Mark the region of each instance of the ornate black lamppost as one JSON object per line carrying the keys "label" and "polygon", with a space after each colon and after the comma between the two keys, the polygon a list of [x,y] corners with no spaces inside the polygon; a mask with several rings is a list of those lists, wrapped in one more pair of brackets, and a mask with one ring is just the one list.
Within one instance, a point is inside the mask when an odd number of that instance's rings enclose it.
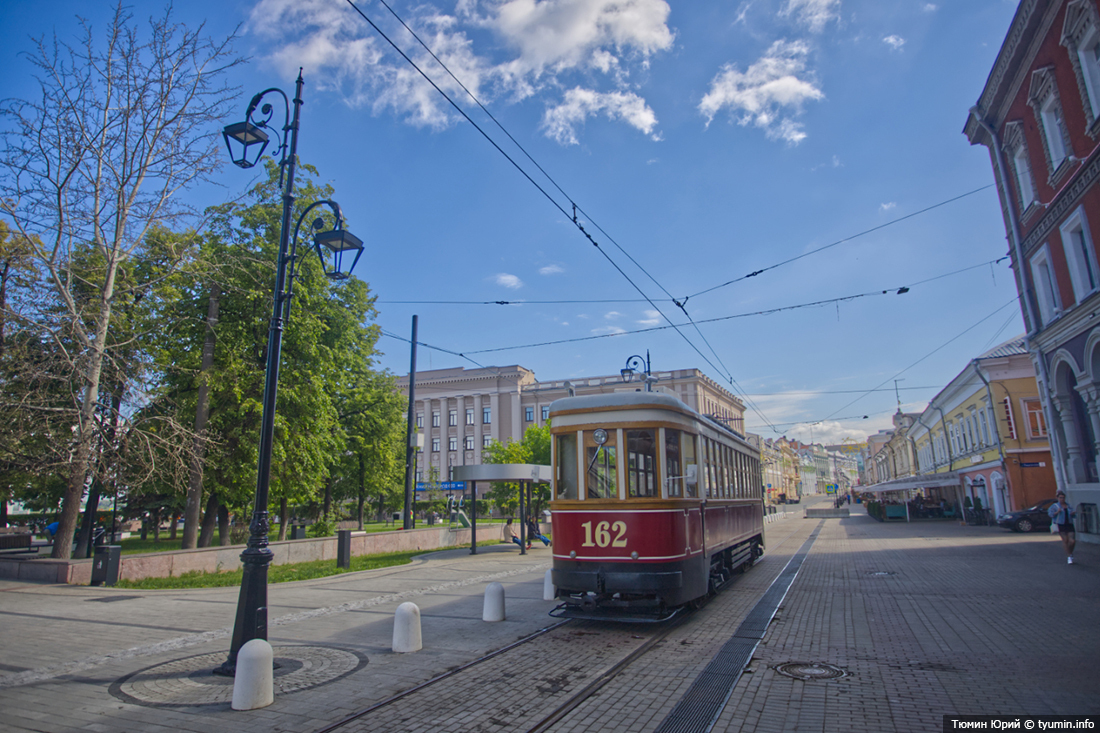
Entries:
{"label": "ornate black lamppost", "polygon": [[620,370],[622,378],[624,382],[629,382],[633,380],[635,372],[644,367],[644,372],[645,391],[652,391],[652,382],[658,381],[651,376],[649,351],[647,351],[644,361],[640,355],[631,356],[626,360],[626,364],[624,368]]}
{"label": "ornate black lamppost", "polygon": [[[269,333],[255,501],[247,547],[242,553],[243,574],[230,652],[227,661],[215,671],[227,675],[234,674],[238,652],[245,643],[256,638],[267,639],[267,574],[273,556],[268,546],[268,502],[274,426],[283,326],[289,315],[297,257],[296,251],[300,226],[307,215],[318,206],[329,206],[335,218],[333,231],[320,232],[324,225],[320,217],[309,225],[315,231],[314,246],[328,277],[339,280],[348,278],[363,249],[362,241],[343,229],[343,218],[339,206],[331,200],[314,202],[299,216],[292,241],[289,236],[291,217],[295,200],[294,189],[296,154],[303,81],[300,70],[292,103],[279,88],[270,88],[253,97],[247,109],[245,121],[224,127],[223,134],[233,162],[244,169],[254,166],[267,147],[270,131],[281,140],[275,154],[280,156],[280,166],[283,203],[273,309]],[[280,94],[287,109],[281,132],[269,124],[273,113],[271,104],[259,105],[268,93]],[[356,252],[352,263],[343,271],[345,253]],[[258,107],[261,117],[253,117]]]}

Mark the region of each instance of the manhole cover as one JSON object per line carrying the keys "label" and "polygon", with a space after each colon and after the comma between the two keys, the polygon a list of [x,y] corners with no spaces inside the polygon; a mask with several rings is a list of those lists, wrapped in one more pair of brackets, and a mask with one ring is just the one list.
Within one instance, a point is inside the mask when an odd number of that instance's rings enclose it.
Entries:
{"label": "manhole cover", "polygon": [[[200,655],[153,666],[124,677],[112,684],[109,691],[115,697],[129,703],[156,707],[197,706],[227,704],[232,701],[234,678],[214,675],[212,670],[225,661],[226,651]],[[273,648],[275,663],[279,666],[274,672],[274,692],[276,696],[323,685],[348,675],[367,663],[366,657],[355,652],[327,647],[305,646],[278,646]]]}
{"label": "manhole cover", "polygon": [[897,573],[893,571],[873,571],[868,573],[869,576],[874,577],[883,577],[896,575]]}
{"label": "manhole cover", "polygon": [[771,667],[778,673],[791,678],[801,680],[824,680],[840,678],[848,675],[847,671],[839,667],[823,663],[789,662]]}

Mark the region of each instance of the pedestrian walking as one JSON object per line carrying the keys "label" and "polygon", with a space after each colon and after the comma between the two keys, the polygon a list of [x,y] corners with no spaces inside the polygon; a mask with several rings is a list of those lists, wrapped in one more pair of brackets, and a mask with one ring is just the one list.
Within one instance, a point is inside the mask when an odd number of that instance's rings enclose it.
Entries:
{"label": "pedestrian walking", "polygon": [[1067,557],[1067,564],[1073,564],[1073,554],[1076,540],[1073,522],[1074,512],[1066,500],[1066,494],[1060,490],[1056,494],[1056,500],[1048,509],[1048,514],[1052,520],[1052,524],[1056,525]]}
{"label": "pedestrian walking", "polygon": [[504,528],[505,536],[507,541],[515,544],[523,550],[523,545],[519,537],[513,524],[513,519],[509,517]]}

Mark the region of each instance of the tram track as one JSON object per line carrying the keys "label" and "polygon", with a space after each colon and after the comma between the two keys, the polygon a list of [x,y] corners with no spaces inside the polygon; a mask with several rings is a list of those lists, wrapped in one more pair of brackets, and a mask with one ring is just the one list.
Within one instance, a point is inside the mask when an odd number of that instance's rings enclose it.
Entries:
{"label": "tram track", "polygon": [[[530,733],[544,733],[582,706],[635,663],[650,653],[709,605],[712,598],[708,598],[700,607],[689,610],[657,628],[629,625],[634,639],[640,638],[637,632],[648,633],[648,638],[617,661],[613,663],[546,713],[536,714],[534,720],[524,722],[517,729]],[[373,714],[422,692],[429,692],[444,682],[527,645],[564,628],[581,628],[575,634],[600,634],[590,622],[569,619],[547,626],[512,643],[445,672],[408,689],[372,704],[318,730],[313,733],[332,733],[343,730],[358,729]],[[793,526],[769,548],[774,552],[799,535],[797,529]],[[532,676],[531,686],[537,689],[539,679]],[[611,631],[619,631],[624,627],[617,624]],[[722,589],[727,590],[738,583],[732,582]],[[582,630],[594,627],[596,631]]]}

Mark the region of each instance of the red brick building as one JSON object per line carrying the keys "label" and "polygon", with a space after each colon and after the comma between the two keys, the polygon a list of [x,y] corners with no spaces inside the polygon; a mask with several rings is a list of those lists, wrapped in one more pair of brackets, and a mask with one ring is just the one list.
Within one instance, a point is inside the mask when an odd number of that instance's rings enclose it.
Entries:
{"label": "red brick building", "polygon": [[1096,236],[1100,236],[1100,37],[1100,7],[1097,0],[1022,0],[978,102],[971,110],[964,131],[971,143],[988,147],[1006,225],[1013,268],[1027,331],[1027,344],[1033,360],[1050,432],[1057,480],[1072,503],[1086,505],[1078,521],[1079,538],[1090,542],[1099,539],[1096,510],[1100,495],[1100,317],[1100,270]]}

